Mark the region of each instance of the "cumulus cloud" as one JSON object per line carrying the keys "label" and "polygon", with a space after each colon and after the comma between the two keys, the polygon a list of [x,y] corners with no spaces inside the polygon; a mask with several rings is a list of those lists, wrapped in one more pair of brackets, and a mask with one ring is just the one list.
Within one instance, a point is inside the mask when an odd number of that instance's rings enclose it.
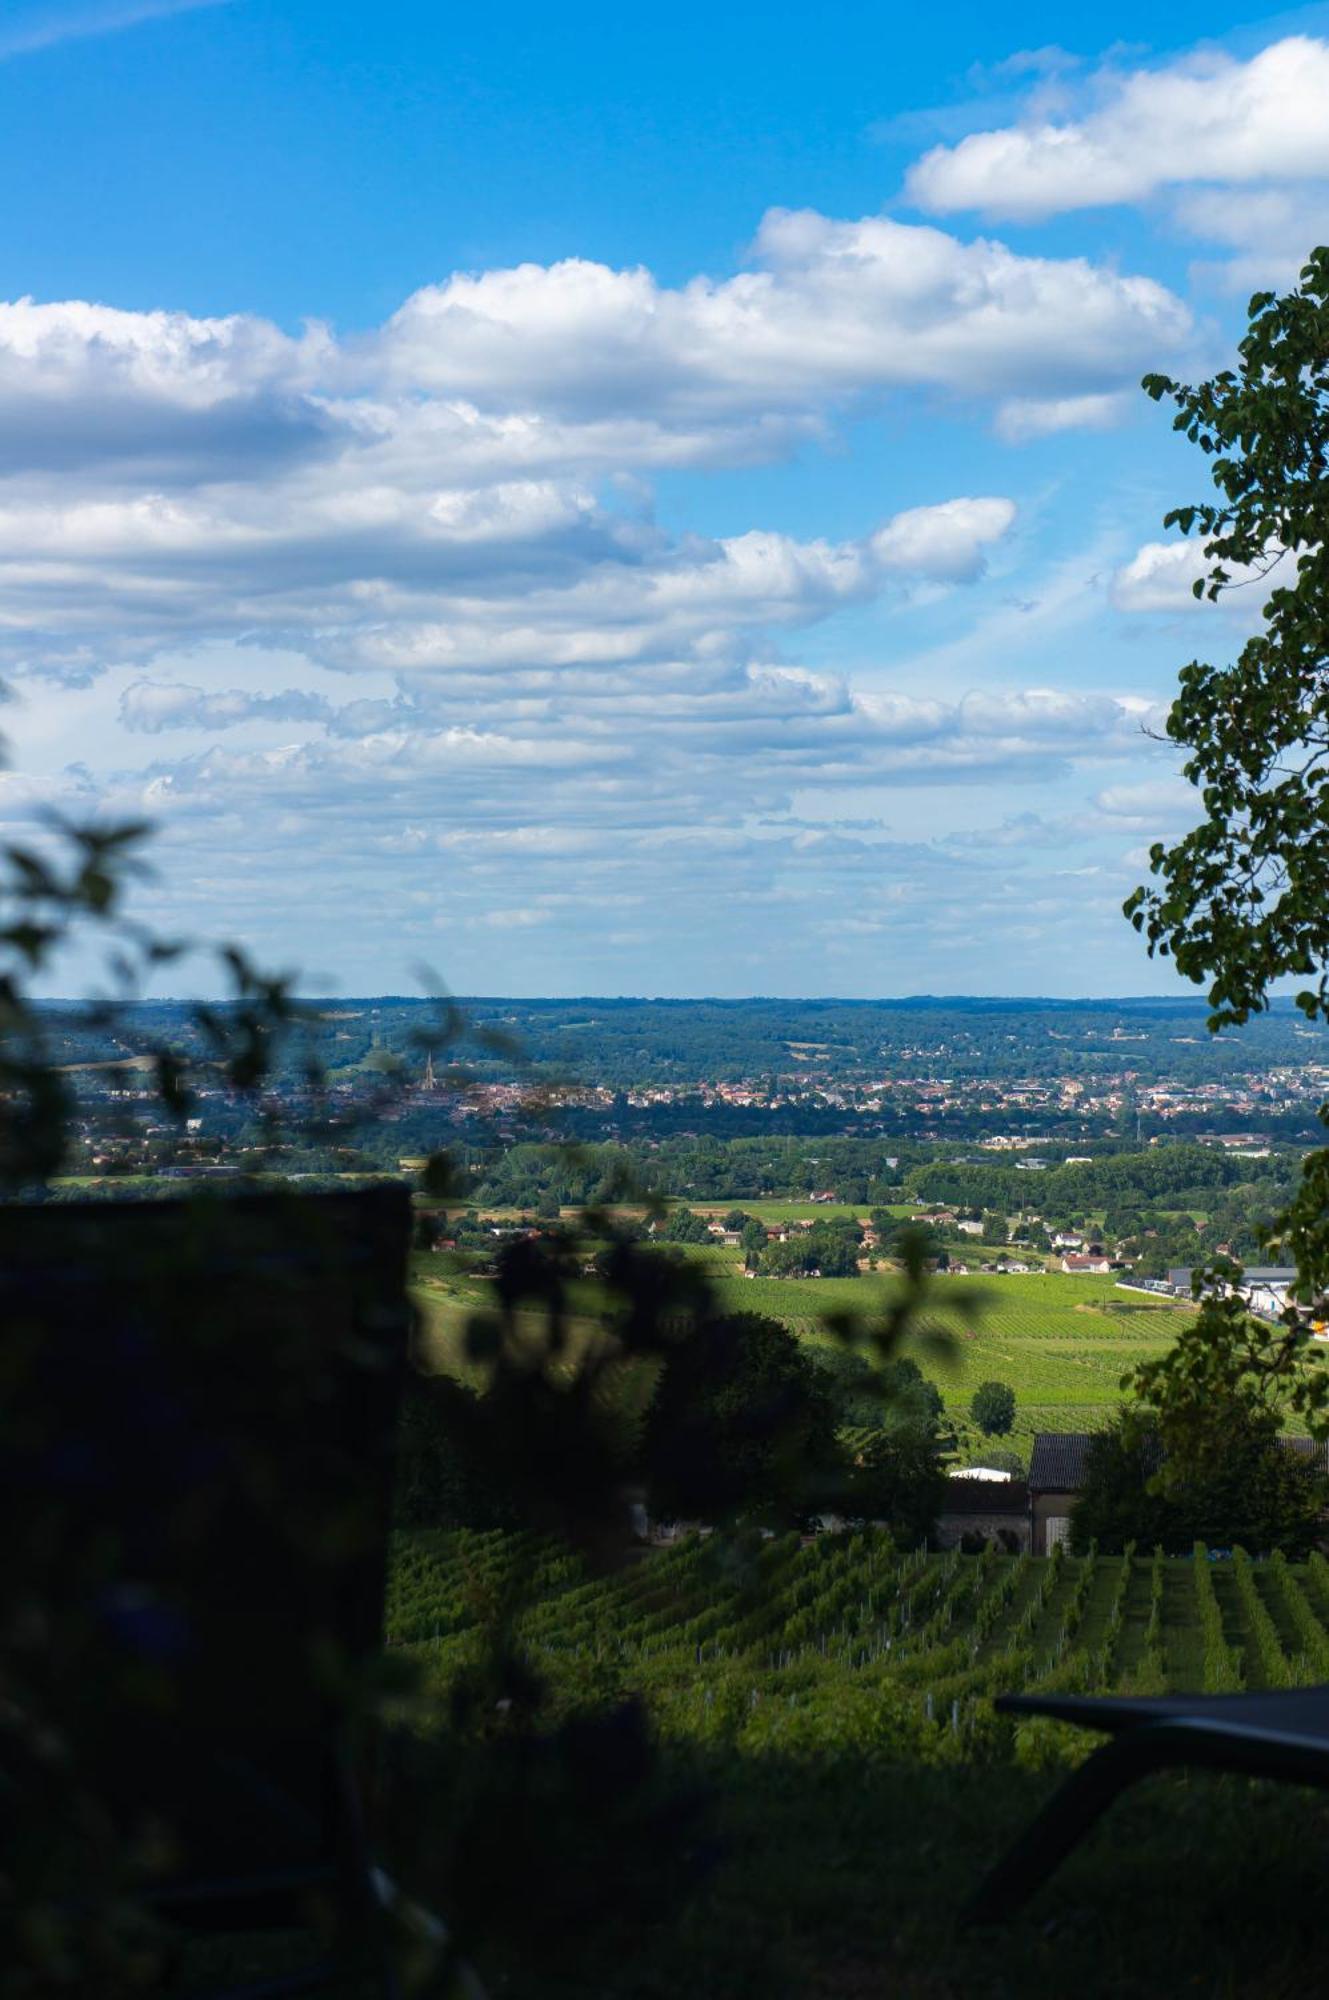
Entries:
{"label": "cumulus cloud", "polygon": [[914,165],[907,178],[907,193],[924,211],[941,214],[975,210],[991,217],[1029,221],[1085,207],[1140,201],[1167,187],[1206,182],[1239,186],[1329,176],[1329,42],[1299,35],[1280,39],[1245,61],[1214,51],[1191,54],[1163,67],[1105,74],[1097,80],[1097,102],[1080,118],[1034,117],[1028,122],[970,134],[953,146],[936,146]]}
{"label": "cumulus cloud", "polygon": [[[1075,259],[1037,258],[883,218],[854,222],[780,212],[767,218],[743,271],[677,285],[580,261],[452,278],[414,295],[384,325],[347,338],[315,325],[293,335],[243,313],[206,319],[85,304],[0,306],[0,674],[22,680],[25,727],[78,733],[100,765],[106,808],[163,820],[162,921],[269,939],[313,964],[308,938],[334,905],[372,972],[429,955],[445,916],[494,953],[553,951],[573,894],[618,941],[649,936],[658,912],[681,935],[700,869],[722,872],[727,940],[781,908],[811,937],[830,882],[853,877],[888,914],[879,874],[894,852],[925,883],[957,861],[870,829],[800,822],[794,801],[813,798],[835,815],[841,790],[999,782],[1022,788],[1135,754],[1139,721],[1111,695],[992,688],[986,665],[913,693],[802,664],[799,635],[839,614],[886,601],[906,608],[975,586],[1016,559],[1016,502],[984,482],[923,505],[872,513],[835,537],[800,536],[741,519],[712,535],[661,524],[652,507],[652,474],[767,461],[820,438],[896,389],[987,401],[1010,436],[1108,421],[1124,381],[1190,340],[1187,311],[1165,288]],[[303,932],[289,912],[291,882],[324,884]],[[1006,894],[995,864],[975,852],[964,863]],[[82,802],[93,782],[77,772],[58,781]]]}
{"label": "cumulus cloud", "polygon": [[887,572],[948,581],[972,581],[982,573],[987,549],[1006,534],[1015,520],[1016,507],[1009,498],[959,499],[933,506],[913,508],[900,513],[870,538],[868,549],[871,559]]}
{"label": "cumulus cloud", "polygon": [[[245,797],[268,812],[334,796],[341,811],[355,803],[386,821],[431,819],[431,842],[477,851],[486,842],[534,851],[530,827],[532,774],[538,774],[551,828],[596,827],[619,843],[671,826],[679,837],[733,827],[736,773],[745,797],[783,811],[794,791],[882,781],[942,784],[1001,774],[1047,778],[1075,757],[1114,758],[1138,751],[1140,723],[1132,705],[1112,697],[1037,689],[975,693],[949,700],[857,689],[837,677],[781,668],[750,667],[671,702],[644,690],[636,700],[578,704],[537,699],[520,682],[494,691],[482,726],[446,681],[423,681],[391,704],[328,711],[323,739],[206,752],[155,765],[147,782],[152,799],[196,807]],[[202,703],[199,690],[168,686],[150,712],[194,726]],[[279,719],[305,699],[296,692],[272,696],[270,711],[252,703],[246,717],[233,691],[218,699],[231,720]],[[440,800],[434,781],[445,770],[452,790]]]}
{"label": "cumulus cloud", "polygon": [[1152,280],[1120,275],[1082,260],[1021,256],[990,240],[965,243],[936,229],[881,217],[842,222],[811,211],[775,210],[766,216],[755,238],[753,268],[723,282],[699,277],[676,289],[664,288],[644,269],[617,271],[579,259],[457,277],[414,294],[390,320],[372,350],[393,378],[478,402],[521,400],[569,417],[649,407],[683,417],[802,405],[812,400],[917,384],[971,393],[1054,395],[1098,392],[1128,378],[1133,356],[1178,345],[1190,332],[1187,314],[1176,297]]}
{"label": "cumulus cloud", "polygon": [[200,478],[250,471],[315,447],[333,428],[311,390],[335,354],[330,338],[316,327],[294,340],[266,321],[245,313],[206,319],[169,311],[132,312],[79,300],[45,303],[22,298],[0,304],[0,474],[46,469],[71,471],[118,463],[156,480],[184,470]]}
{"label": "cumulus cloud", "polygon": [[76,686],[115,661],[145,664],[167,647],[238,636],[299,650],[325,667],[396,672],[603,667],[616,661],[750,655],[758,638],[891,588],[972,583],[1014,518],[1008,497],[976,495],[905,511],[849,542],[798,541],[757,527],[716,540],[662,532],[638,481],[661,468],[749,463],[820,435],[855,401],[905,387],[995,399],[1008,430],[1095,424],[1142,361],[1175,353],[1191,334],[1186,308],[1160,285],[1073,259],[1040,259],[880,217],[854,222],[777,210],[762,222],[750,269],[667,288],[644,270],[617,271],[580,260],[455,277],[416,293],[381,327],[350,339],[313,324],[295,337],[254,316],[132,312],[89,302],[0,304],[0,671],[48,673]]}
{"label": "cumulus cloud", "polygon": [[[1177,614],[1212,608],[1209,600],[1195,597],[1194,585],[1208,577],[1214,563],[1205,557],[1203,538],[1146,543],[1114,574],[1109,591],[1116,609],[1131,613]],[[1225,565],[1232,581],[1215,602],[1227,613],[1251,623],[1258,622],[1269,592],[1280,582],[1279,565],[1275,562],[1267,572],[1236,564]]]}
{"label": "cumulus cloud", "polygon": [[[1065,899],[1038,890],[1048,855],[1069,856],[1081,832],[1060,813],[1064,781],[1079,768],[1116,764],[1129,787],[1142,750],[1135,704],[1102,695],[991,687],[953,698],[858,687],[840,677],[784,665],[691,665],[683,672],[620,677],[621,699],[568,698],[558,686],[521,673],[488,682],[483,721],[454,676],[423,676],[383,701],[348,700],[312,730],[252,715],[209,750],[158,758],[104,786],[107,811],[150,812],[162,825],[159,919],[174,928],[231,931],[317,971],[320,941],[334,938],[340,972],[354,991],[381,987],[384,968],[436,962],[460,990],[546,990],[569,977],[602,988],[769,990],[772,982],[806,985],[808,963],[835,934],[890,942],[892,979],[926,987],[950,937],[972,950],[975,898],[1006,936],[1056,935]],[[843,821],[841,798],[891,791],[901,825],[926,825],[925,794],[979,785],[987,798],[1041,793],[1057,802],[1056,818],[967,843],[903,837],[877,822]],[[1109,838],[1151,827],[1127,791],[1092,816]],[[836,985],[883,977],[876,951],[842,970]],[[1080,904],[1075,932],[1077,978],[1098,919]],[[167,690],[180,709],[212,685],[202,673]],[[317,895],[292,908],[291,883],[318,884]],[[667,967],[660,964],[659,936],[670,937]]]}
{"label": "cumulus cloud", "polygon": [[60,661],[82,644],[100,644],[106,657],[142,658],[180,639],[264,634],[269,643],[292,645],[324,665],[415,673],[481,669],[605,667],[617,662],[746,651],[752,634],[810,622],[843,604],[867,601],[889,586],[973,582],[1015,517],[1008,498],[964,498],[900,514],[863,539],[834,544],[756,530],[721,540],[667,537],[644,521],[617,517],[576,484],[506,482],[477,492],[421,495],[328,488],[319,481],[269,482],[245,492],[0,504],[0,656],[25,662],[46,639]]}
{"label": "cumulus cloud", "polygon": [[294,338],[251,314],[204,318],[168,311],[137,313],[81,302],[0,304],[0,472],[118,465],[154,484],[226,477],[278,461],[354,461],[363,484],[441,488],[562,473],[766,458],[817,432],[845,401],[905,387],[1067,404],[1120,390],[1146,362],[1177,352],[1191,335],[1188,311],[1163,285],[1072,258],[1039,258],[884,217],[842,222],[810,211],[772,211],[759,228],[750,267],[723,281],[701,276],[671,289],[643,269],[620,270],[578,259],[456,276],[416,292],[380,329],[343,341],[316,325]]}

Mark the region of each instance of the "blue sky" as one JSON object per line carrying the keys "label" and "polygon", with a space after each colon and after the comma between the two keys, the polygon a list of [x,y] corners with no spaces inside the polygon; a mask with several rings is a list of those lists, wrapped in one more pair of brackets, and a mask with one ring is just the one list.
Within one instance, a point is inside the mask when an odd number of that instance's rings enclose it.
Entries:
{"label": "blue sky", "polygon": [[1227,359],[1254,286],[1291,282],[1306,250],[1329,237],[1329,6],[1255,17],[1193,7],[1120,7],[1068,49],[1065,8],[742,7],[445,9],[281,0],[18,0],[0,25],[0,664],[14,691],[0,813],[8,835],[42,809],[150,813],[162,829],[145,911],[178,930],[239,936],[324,989],[408,990],[423,963],[464,992],[1103,993],[1171,989],[1118,914],[1151,840],[1183,830],[1194,811],[1156,730],[1182,663],[1232,653],[1259,607],[1195,608],[1192,555],[1160,529],[1165,508],[1202,491],[1204,470],[1136,387],[1146,367],[1195,377]]}

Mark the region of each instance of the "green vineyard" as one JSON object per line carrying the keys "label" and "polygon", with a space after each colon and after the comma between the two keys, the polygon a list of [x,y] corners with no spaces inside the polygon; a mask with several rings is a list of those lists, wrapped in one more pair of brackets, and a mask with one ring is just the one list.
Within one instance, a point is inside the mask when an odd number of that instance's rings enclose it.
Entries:
{"label": "green vineyard", "polygon": [[901,1552],[882,1531],[818,1538],[694,1538],[641,1556],[610,1578],[591,1576],[578,1557],[528,1537],[473,1533],[423,1533],[399,1539],[387,1616],[390,1643],[417,1650],[444,1677],[471,1657],[487,1619],[509,1599],[519,1604],[516,1631],[523,1652],[555,1688],[613,1684],[646,1697],[662,1726],[686,1736],[725,1737],[750,1748],[767,1741],[832,1746],[862,1736],[967,1756],[1008,1741],[991,1710],[992,1694],[1034,1686],[1079,1691],[1278,1687],[1316,1681],[1329,1675],[1329,1565],[1317,1554],[1304,1566],[1273,1560],[1177,1558],[1135,1549],[1121,1558]]}
{"label": "green vineyard", "polygon": [[[949,1422],[962,1424],[977,1383],[994,1378],[1011,1384],[1018,1400],[1014,1434],[1002,1441],[1027,1458],[1035,1432],[1091,1430],[1105,1422],[1122,1399],[1121,1378],[1139,1363],[1162,1354],[1191,1316],[1190,1306],[1122,1287],[1109,1277],[1080,1278],[1049,1272],[936,1280],[935,1309],[944,1316],[951,1284],[978,1296],[983,1308],[976,1328],[961,1331],[947,1360],[919,1348],[919,1359],[944,1398]],[[825,1315],[837,1311],[867,1312],[892,1287],[890,1276],[800,1281],[741,1277],[738,1256],[703,1246],[687,1253],[707,1266],[726,1310],[763,1313],[781,1321],[814,1349],[826,1343]],[[419,1258],[416,1296],[424,1321],[426,1345],[440,1367],[463,1370],[459,1332],[467,1312],[487,1299],[483,1282],[440,1270]],[[598,1303],[588,1292],[587,1311]]]}

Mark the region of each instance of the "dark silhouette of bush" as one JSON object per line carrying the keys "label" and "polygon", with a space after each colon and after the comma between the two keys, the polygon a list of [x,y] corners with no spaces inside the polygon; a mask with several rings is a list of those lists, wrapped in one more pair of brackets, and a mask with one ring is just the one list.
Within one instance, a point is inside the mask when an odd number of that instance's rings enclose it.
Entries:
{"label": "dark silhouette of bush", "polygon": [[827,1383],[797,1338],[778,1320],[746,1312],[703,1321],[667,1351],[644,1427],[639,1464],[655,1510],[667,1516],[717,1521],[762,1511],[794,1519],[816,1501],[822,1480],[832,1478],[840,1462],[834,1403]]}

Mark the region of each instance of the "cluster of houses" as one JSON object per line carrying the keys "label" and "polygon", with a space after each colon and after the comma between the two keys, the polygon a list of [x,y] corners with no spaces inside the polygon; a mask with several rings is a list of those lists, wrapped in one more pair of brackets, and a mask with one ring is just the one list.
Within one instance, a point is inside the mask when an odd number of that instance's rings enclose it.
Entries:
{"label": "cluster of houses", "polygon": [[[1295,1266],[1251,1266],[1244,1269],[1240,1283],[1235,1288],[1225,1283],[1217,1288],[1225,1296],[1235,1289],[1253,1315],[1270,1319],[1278,1319],[1287,1307],[1290,1288],[1297,1280]],[[1172,1267],[1166,1274],[1165,1287],[1172,1295],[1189,1300],[1193,1295],[1193,1267]]]}
{"label": "cluster of houses", "polygon": [[[1224,1281],[1213,1286],[1220,1296],[1238,1295],[1252,1315],[1270,1322],[1283,1319],[1291,1303],[1304,1324],[1308,1322],[1313,1339],[1329,1342],[1329,1298],[1322,1297],[1309,1306],[1292,1299],[1291,1291],[1298,1275],[1293,1266],[1246,1266],[1236,1285]],[[1172,1267],[1156,1288],[1188,1301],[1193,1295],[1193,1267]]]}

